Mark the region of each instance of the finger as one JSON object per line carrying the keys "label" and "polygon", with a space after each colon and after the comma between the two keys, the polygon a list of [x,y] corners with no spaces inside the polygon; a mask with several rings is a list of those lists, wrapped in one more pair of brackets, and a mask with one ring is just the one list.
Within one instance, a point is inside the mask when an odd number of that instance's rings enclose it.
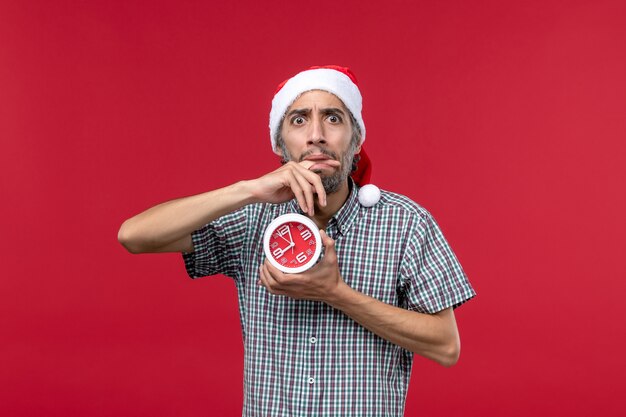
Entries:
{"label": "finger", "polygon": [[332,262],[336,262],[337,258],[335,248],[335,241],[327,235],[323,229],[320,229],[320,234],[322,239],[322,243],[325,249],[324,252],[324,257],[327,261]]}
{"label": "finger", "polygon": [[326,246],[332,245],[334,244],[334,240],[328,236],[324,229],[319,229],[322,240],[323,245]]}
{"label": "finger", "polygon": [[270,283],[275,294],[290,295],[290,291],[292,291],[305,281],[305,278],[300,274],[284,273],[266,260],[263,265],[264,269],[264,273]]}
{"label": "finger", "polygon": [[263,266],[263,272],[274,287],[282,285],[285,275],[280,270],[275,267],[266,259],[262,266]]}
{"label": "finger", "polygon": [[274,285],[280,285],[282,272],[270,263],[268,259],[266,259],[262,265],[263,267],[263,271],[268,278],[269,281]]}
{"label": "finger", "polygon": [[287,173],[287,183],[301,208],[305,212],[309,212],[308,208],[305,195],[303,190],[297,178],[293,171],[289,170]]}
{"label": "finger", "polygon": [[314,198],[313,187],[309,180],[303,176],[302,172],[297,171],[293,174],[297,180],[302,188],[305,200],[306,200],[306,204],[309,210],[303,210],[311,216],[315,215],[314,214]]}
{"label": "finger", "polygon": [[338,167],[342,164],[340,162],[331,158],[327,158],[329,159],[321,160],[305,160],[298,163],[301,166],[308,170],[313,166],[320,163],[326,164],[332,166]]}
{"label": "finger", "polygon": [[312,166],[311,161],[303,161],[303,163],[295,164],[292,165],[294,169],[293,172],[296,177],[299,181],[307,200],[307,204],[310,210],[303,210],[312,216],[314,213],[314,207],[315,193],[317,193],[321,205],[326,206],[326,197],[321,178],[317,173],[307,170],[305,166]]}
{"label": "finger", "polygon": [[308,170],[306,167],[310,167],[314,165],[314,163],[310,163],[313,161],[302,161],[309,163],[298,167],[303,168],[302,173],[310,184],[314,187],[318,200],[322,206],[326,206],[326,193],[320,176],[316,173]]}
{"label": "finger", "polygon": [[319,181],[315,181],[315,187],[318,199],[320,203],[320,205],[325,207],[327,205],[326,194],[326,193],[320,177]]}
{"label": "finger", "polygon": [[277,287],[276,283],[272,276],[268,272],[265,264],[261,264],[260,268],[259,268],[262,285],[272,294],[276,294],[277,295],[281,294]]}
{"label": "finger", "polygon": [[266,288],[268,288],[267,278],[264,272],[263,264],[262,263],[259,267],[259,279],[257,282],[258,284],[263,286]]}

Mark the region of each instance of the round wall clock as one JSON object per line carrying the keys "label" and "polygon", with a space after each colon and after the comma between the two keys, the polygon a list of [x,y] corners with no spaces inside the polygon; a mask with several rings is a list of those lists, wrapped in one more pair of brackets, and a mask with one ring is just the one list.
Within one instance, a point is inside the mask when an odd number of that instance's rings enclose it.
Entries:
{"label": "round wall clock", "polygon": [[300,273],[312,267],[320,257],[322,245],[321,237],[317,226],[312,220],[302,215],[294,213],[289,213],[278,217],[271,222],[264,233],[263,246],[265,254],[271,264],[280,270],[287,273]]}

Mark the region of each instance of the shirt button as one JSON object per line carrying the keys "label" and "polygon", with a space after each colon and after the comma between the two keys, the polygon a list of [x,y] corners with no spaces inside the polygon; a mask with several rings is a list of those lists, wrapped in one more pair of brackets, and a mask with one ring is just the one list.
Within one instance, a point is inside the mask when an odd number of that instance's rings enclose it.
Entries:
{"label": "shirt button", "polygon": [[312,385],[313,384],[315,383],[315,378],[311,377],[308,378],[308,383]]}
{"label": "shirt button", "polygon": [[317,342],[317,338],[315,336],[311,336],[313,337],[310,337],[309,341],[311,344],[315,344]]}

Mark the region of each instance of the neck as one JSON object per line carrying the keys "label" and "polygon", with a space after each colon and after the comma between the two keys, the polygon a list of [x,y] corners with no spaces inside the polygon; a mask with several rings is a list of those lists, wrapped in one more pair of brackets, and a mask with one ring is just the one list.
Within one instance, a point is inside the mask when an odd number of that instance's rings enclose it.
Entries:
{"label": "neck", "polygon": [[325,229],[328,222],[343,205],[346,201],[350,192],[350,189],[348,184],[348,180],[345,180],[338,190],[335,192],[326,196],[327,204],[325,207],[320,206],[316,199],[313,218],[312,219],[320,229]]}

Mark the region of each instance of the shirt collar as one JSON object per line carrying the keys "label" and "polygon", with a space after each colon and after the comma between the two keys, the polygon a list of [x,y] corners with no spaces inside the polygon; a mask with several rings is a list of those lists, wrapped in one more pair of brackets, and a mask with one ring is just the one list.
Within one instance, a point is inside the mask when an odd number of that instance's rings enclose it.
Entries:
{"label": "shirt collar", "polygon": [[[334,221],[336,222],[338,231],[341,235],[345,235],[356,219],[360,209],[360,205],[358,201],[358,187],[350,177],[348,178],[350,191],[347,199],[343,205],[329,221],[329,226]],[[305,215],[298,204],[296,199],[292,199],[288,204],[290,211]]]}

